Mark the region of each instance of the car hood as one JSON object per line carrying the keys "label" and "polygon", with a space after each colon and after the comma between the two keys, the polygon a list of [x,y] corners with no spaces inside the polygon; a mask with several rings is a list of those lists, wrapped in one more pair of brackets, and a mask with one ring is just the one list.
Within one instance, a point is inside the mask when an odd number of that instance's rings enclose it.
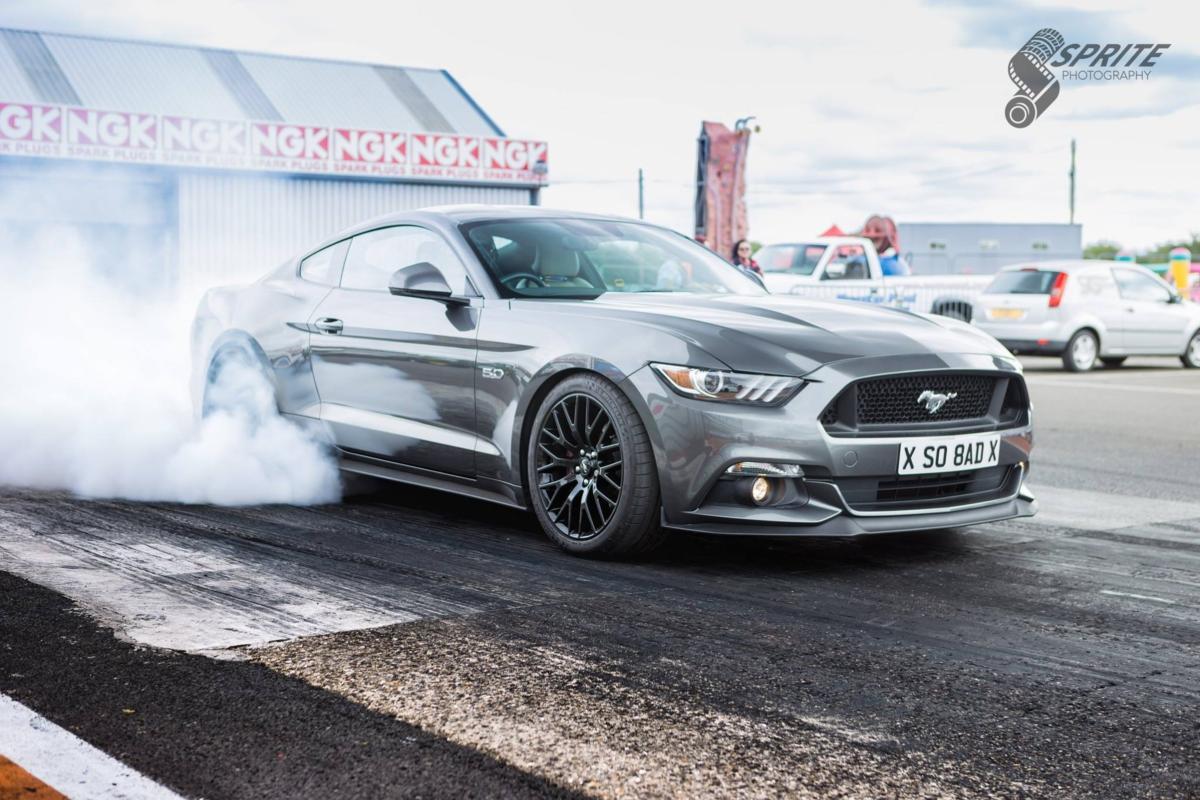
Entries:
{"label": "car hood", "polygon": [[909,355],[980,354],[1010,358],[1009,352],[989,335],[955,319],[925,316],[855,301],[831,301],[775,295],[762,296],[610,293],[589,301],[570,301],[582,315],[593,314],[653,327],[678,337],[714,356],[732,369],[768,373],[803,374],[830,363],[854,358]]}

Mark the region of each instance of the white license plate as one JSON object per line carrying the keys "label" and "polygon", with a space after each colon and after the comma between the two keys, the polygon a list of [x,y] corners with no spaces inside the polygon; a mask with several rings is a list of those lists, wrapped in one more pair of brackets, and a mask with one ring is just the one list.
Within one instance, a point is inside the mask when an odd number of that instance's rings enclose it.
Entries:
{"label": "white license plate", "polygon": [[898,474],[903,475],[950,472],[980,469],[999,465],[1000,434],[987,434],[940,437],[926,437],[902,440],[899,449]]}

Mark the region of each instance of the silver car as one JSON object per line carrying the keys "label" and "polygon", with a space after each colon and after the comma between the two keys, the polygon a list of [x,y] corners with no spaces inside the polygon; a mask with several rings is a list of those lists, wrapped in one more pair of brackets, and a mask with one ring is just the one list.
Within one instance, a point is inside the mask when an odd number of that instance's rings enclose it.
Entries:
{"label": "silver car", "polygon": [[527,208],[464,207],[427,210],[374,220],[333,237],[246,287],[213,289],[203,300],[194,328],[197,391],[206,413],[220,407],[213,387],[229,364],[251,365],[271,381],[280,413],[325,433],[347,471],[424,486],[531,510],[548,536],[571,553],[624,557],[651,549],[668,529],[700,533],[838,537],[968,525],[1034,514],[1036,503],[1025,485],[1032,442],[1029,398],[1019,363],[990,337],[960,322],[858,304],[770,295],[741,271],[679,233],[635,221]]}
{"label": "silver car", "polygon": [[1087,260],[1012,266],[1000,271],[975,303],[973,319],[980,328],[997,338],[1014,353],[1061,356],[1065,369],[1078,372],[1092,369],[1098,363],[1118,368],[1130,355],[1178,355],[1185,367],[1200,368],[1200,306],[1184,301],[1178,293],[1150,270],[1130,262]]}

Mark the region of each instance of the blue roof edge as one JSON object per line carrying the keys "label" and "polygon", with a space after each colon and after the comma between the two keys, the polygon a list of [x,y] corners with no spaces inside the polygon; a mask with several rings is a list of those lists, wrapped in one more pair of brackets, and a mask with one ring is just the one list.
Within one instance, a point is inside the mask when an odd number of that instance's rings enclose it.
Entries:
{"label": "blue roof edge", "polygon": [[476,101],[446,69],[442,69],[441,72],[452,85],[478,114],[489,124],[497,136],[502,137],[506,137],[507,135]]}

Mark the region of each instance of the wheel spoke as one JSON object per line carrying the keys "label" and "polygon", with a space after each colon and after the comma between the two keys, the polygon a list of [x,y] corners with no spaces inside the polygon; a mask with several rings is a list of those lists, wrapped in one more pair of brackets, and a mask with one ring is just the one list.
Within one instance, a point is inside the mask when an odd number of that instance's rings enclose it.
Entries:
{"label": "wheel spoke", "polygon": [[586,540],[599,535],[612,519],[619,505],[623,481],[621,446],[613,420],[603,404],[595,398],[582,393],[575,393],[559,399],[543,418],[534,453],[535,462],[533,467],[537,485],[535,497],[552,522],[564,535],[577,540]]}

